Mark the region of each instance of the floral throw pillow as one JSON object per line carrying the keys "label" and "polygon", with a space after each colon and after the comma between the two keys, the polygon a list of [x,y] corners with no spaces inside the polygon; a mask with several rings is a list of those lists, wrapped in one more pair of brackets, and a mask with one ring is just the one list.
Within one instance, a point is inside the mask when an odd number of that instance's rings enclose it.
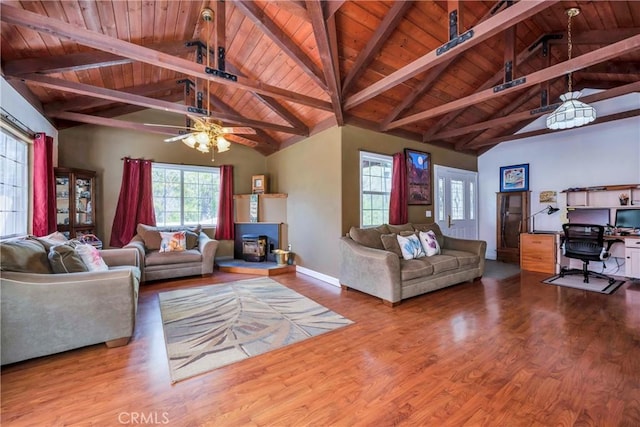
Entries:
{"label": "floral throw pillow", "polygon": [[88,269],[88,270],[92,272],[97,271],[108,271],[109,269],[107,265],[104,261],[100,255],[99,251],[93,246],[88,244],[78,244],[75,249],[76,252],[80,257]]}
{"label": "floral throw pillow", "polygon": [[419,238],[422,245],[426,253],[426,256],[432,256],[440,253],[440,247],[437,240],[436,235],[432,230],[425,232],[419,232]]}
{"label": "floral throw pillow", "polygon": [[406,237],[399,235],[396,236],[404,259],[407,260],[423,257],[425,256],[425,253],[419,239],[414,233]]}
{"label": "floral throw pillow", "polygon": [[160,247],[159,252],[162,253],[177,251],[184,251],[186,248],[186,231],[179,231],[177,232],[160,232],[161,240],[162,238]]}

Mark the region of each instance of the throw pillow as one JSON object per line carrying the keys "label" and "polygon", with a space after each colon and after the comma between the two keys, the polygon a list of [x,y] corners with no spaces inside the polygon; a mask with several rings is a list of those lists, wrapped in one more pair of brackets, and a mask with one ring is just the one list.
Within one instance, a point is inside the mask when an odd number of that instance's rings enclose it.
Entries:
{"label": "throw pillow", "polygon": [[159,252],[162,253],[177,251],[184,251],[186,247],[186,231],[181,231],[177,232],[159,232],[162,239],[160,247]]}
{"label": "throw pillow", "polygon": [[[397,235],[395,232],[390,234],[385,234],[381,235],[381,240],[385,250],[395,253],[398,257],[403,257],[402,252],[400,246],[398,242]],[[414,234],[413,232],[403,231],[398,234],[405,237]]]}
{"label": "throw pillow", "polygon": [[426,232],[420,231],[419,234],[419,238],[423,248],[427,256],[432,256],[440,253],[440,247],[437,238],[436,234],[431,230]]}
{"label": "throw pillow", "polygon": [[81,258],[83,262],[89,271],[109,271],[108,265],[104,261],[100,255],[99,251],[94,246],[87,244],[78,244],[75,249],[77,253]]}
{"label": "throw pillow", "polygon": [[52,272],[44,246],[39,241],[28,239],[21,239],[12,241],[5,241],[0,244],[0,269],[3,271],[8,271],[30,273],[50,274]]}
{"label": "throw pillow", "polygon": [[160,249],[162,239],[158,230],[157,227],[143,224],[138,224],[136,228],[136,232],[143,239],[146,249],[151,250],[156,250]]}
{"label": "throw pillow", "polygon": [[190,250],[195,248],[198,247],[199,240],[199,236],[196,232],[190,231],[186,231],[186,249]]}
{"label": "throw pillow", "polygon": [[407,260],[424,257],[425,253],[423,249],[419,239],[414,233],[406,237],[399,235],[396,236],[400,247],[403,258]]}
{"label": "throw pillow", "polygon": [[68,244],[59,244],[50,248],[48,258],[52,269],[54,273],[64,273],[85,272],[89,270],[73,246]]}

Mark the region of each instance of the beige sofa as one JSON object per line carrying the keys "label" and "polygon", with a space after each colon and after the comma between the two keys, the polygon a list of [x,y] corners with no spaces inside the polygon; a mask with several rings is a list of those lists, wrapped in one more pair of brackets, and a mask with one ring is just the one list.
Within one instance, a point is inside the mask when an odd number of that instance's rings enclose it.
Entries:
{"label": "beige sofa", "polygon": [[[207,276],[213,273],[215,256],[219,242],[211,238],[201,231],[200,227],[184,228],[157,227],[141,224],[137,225],[137,233],[124,248],[134,248],[138,251],[141,264],[142,275],[141,282],[156,280],[197,275]],[[160,232],[169,232],[172,231],[187,231],[186,250],[160,253],[161,241]]]}
{"label": "beige sofa", "polygon": [[130,249],[111,249],[99,251],[108,266],[108,271],[63,273],[57,274],[47,271],[47,251],[34,245],[28,248],[34,252],[27,257],[23,252],[19,255],[26,262],[22,265],[37,265],[33,270],[39,272],[6,271],[9,247],[4,242],[0,246],[3,258],[3,270],[0,274],[1,312],[1,361],[2,365],[104,342],[109,348],[127,344],[133,334],[136,315],[140,273],[137,252]]}
{"label": "beige sofa", "polygon": [[[403,225],[384,225],[379,227],[364,229],[352,227],[348,235],[340,238],[340,248],[341,262],[339,279],[343,289],[355,289],[382,299],[385,304],[393,306],[408,298],[481,277],[484,272],[486,242],[478,240],[467,240],[444,236],[437,224],[405,224]],[[385,250],[385,243],[395,240],[395,235],[430,230],[434,230],[442,253],[432,256],[406,260],[389,246]]]}

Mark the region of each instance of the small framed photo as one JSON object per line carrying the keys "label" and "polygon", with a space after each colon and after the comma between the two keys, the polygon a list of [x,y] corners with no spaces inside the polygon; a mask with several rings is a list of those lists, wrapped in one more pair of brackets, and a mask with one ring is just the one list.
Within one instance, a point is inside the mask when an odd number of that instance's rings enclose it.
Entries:
{"label": "small framed photo", "polygon": [[262,194],[266,193],[266,190],[267,184],[265,175],[255,175],[253,176],[252,177],[252,193],[255,194]]}
{"label": "small framed photo", "polygon": [[500,167],[500,192],[521,191],[529,191],[529,164],[519,164],[521,165],[516,165]]}

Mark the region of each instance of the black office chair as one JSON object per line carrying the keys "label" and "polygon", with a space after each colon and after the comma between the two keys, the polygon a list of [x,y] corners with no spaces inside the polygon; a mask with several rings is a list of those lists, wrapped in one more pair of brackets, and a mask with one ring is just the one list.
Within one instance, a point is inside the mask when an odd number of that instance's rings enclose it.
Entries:
{"label": "black office chair", "polygon": [[563,255],[569,258],[579,259],[583,261],[583,269],[567,269],[563,267],[560,272],[560,276],[575,274],[582,274],[584,277],[583,283],[589,283],[589,277],[594,277],[608,280],[610,284],[614,283],[615,279],[605,275],[588,270],[589,261],[602,261],[604,267],[604,261],[610,257],[610,248],[614,241],[608,241],[605,247],[604,232],[605,227],[601,225],[569,223],[563,224],[564,240],[562,247]]}

